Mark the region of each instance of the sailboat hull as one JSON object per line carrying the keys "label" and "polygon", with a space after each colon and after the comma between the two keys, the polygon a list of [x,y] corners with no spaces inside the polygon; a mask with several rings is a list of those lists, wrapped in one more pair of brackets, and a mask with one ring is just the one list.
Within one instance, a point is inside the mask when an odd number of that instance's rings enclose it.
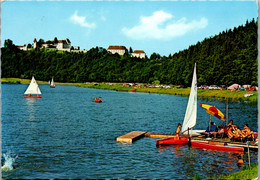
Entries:
{"label": "sailboat hull", "polygon": [[175,137],[165,138],[157,140],[156,141],[156,145],[176,145],[187,144],[188,142],[188,137],[179,137],[179,139],[176,135]]}
{"label": "sailboat hull", "polygon": [[213,144],[206,142],[204,142],[192,141],[191,144],[192,147],[206,149],[210,150],[225,151],[244,151],[244,148],[240,147],[237,147],[224,145],[224,142],[223,145],[219,144]]}
{"label": "sailboat hull", "polygon": [[42,98],[42,96],[23,96],[23,98]]}

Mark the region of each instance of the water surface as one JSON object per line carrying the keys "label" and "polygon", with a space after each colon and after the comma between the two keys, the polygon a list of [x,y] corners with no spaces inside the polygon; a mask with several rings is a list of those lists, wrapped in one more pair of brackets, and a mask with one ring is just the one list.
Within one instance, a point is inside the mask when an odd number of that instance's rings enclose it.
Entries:
{"label": "water surface", "polygon": [[[115,138],[134,130],[151,132],[174,133],[178,123],[182,123],[186,108],[188,97],[142,93],[135,93],[111,91],[84,88],[73,86],[58,85],[53,89],[46,85],[39,85],[43,95],[43,99],[27,99],[21,98],[28,85],[16,85],[2,84],[2,153],[10,153],[12,157],[16,157],[12,170],[2,172],[3,178],[82,178],[163,178],[172,179],[177,178],[186,179],[198,174],[203,177],[212,176],[238,171],[237,161],[240,154],[234,153],[210,151],[181,146],[155,147],[155,139],[149,138],[143,138],[131,144],[117,143]],[[242,128],[243,124],[248,123],[253,130],[257,131],[257,104],[229,103],[229,118]],[[206,129],[209,121],[209,116],[204,109],[198,106],[198,121],[195,129]],[[220,101],[204,100],[198,102],[214,105],[225,113],[226,104]],[[96,103],[92,102],[94,98],[99,96],[103,98],[103,103]],[[257,153],[251,152],[251,162],[257,162]],[[212,119],[217,125],[225,123],[213,116]],[[248,163],[247,154],[243,155],[245,163]]]}

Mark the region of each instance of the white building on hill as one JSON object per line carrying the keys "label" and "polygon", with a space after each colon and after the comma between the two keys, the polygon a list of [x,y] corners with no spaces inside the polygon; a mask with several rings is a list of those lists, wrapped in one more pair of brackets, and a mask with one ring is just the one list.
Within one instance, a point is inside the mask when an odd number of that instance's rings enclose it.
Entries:
{"label": "white building on hill", "polygon": [[145,58],[145,54],[146,55],[144,51],[142,50],[136,50],[132,53],[132,57]]}
{"label": "white building on hill", "polygon": [[126,51],[127,50],[125,46],[109,46],[107,50],[107,51],[112,53],[113,54],[118,53],[120,55],[124,55],[124,54]]}
{"label": "white building on hill", "polygon": [[[55,39],[51,41],[49,40],[45,42],[43,42],[42,47],[47,48],[52,48],[60,50],[70,51],[71,47],[71,43],[69,39],[67,38],[64,40],[58,40],[56,37]],[[33,42],[33,46],[34,48],[39,47],[39,42],[37,42],[36,37]]]}

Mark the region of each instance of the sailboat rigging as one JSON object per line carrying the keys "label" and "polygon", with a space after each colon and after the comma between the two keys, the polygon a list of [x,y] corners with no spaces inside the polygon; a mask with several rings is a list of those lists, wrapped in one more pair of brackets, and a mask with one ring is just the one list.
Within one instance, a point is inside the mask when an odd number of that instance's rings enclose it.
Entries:
{"label": "sailboat rigging", "polygon": [[194,68],[194,69],[192,82],[190,94],[186,111],[184,118],[181,132],[183,133],[189,129],[193,128],[196,124],[197,116],[197,83],[196,66],[196,62]]}
{"label": "sailboat rigging", "polygon": [[[41,92],[37,83],[34,77],[33,75],[30,83],[24,94],[28,96],[23,96],[23,98],[41,98],[43,97],[38,95],[41,95]],[[35,95],[37,96],[32,96]]]}

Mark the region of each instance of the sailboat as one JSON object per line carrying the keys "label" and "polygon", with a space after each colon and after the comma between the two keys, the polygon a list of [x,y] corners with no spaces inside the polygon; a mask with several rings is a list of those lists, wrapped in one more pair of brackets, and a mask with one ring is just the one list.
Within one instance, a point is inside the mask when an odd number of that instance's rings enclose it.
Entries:
{"label": "sailboat", "polygon": [[[43,97],[38,95],[41,95],[41,92],[37,83],[33,75],[30,83],[24,94],[29,96],[23,96],[23,98],[41,98]],[[36,96],[31,96],[34,95]]]}
{"label": "sailboat", "polygon": [[53,78],[52,79],[50,84],[50,88],[55,88],[55,86]]}
{"label": "sailboat", "polygon": [[196,62],[194,68],[192,83],[191,86],[190,94],[187,106],[186,111],[183,122],[181,131],[183,135],[184,134],[188,134],[190,133],[195,135],[201,134],[199,133],[206,131],[204,130],[190,130],[196,125],[197,117],[197,81],[196,66]]}
{"label": "sailboat", "polygon": [[[206,130],[189,130],[192,128],[196,125],[197,115],[197,82],[196,67],[196,63],[195,63],[192,82],[191,87],[191,89],[188,102],[184,118],[181,131],[182,134],[187,134],[191,133],[193,134],[197,134],[201,132],[203,132]],[[157,145],[176,144],[183,144],[188,143],[188,137],[181,137],[177,138],[175,137],[171,137],[169,138],[165,138],[157,140],[156,139],[156,143]]]}

